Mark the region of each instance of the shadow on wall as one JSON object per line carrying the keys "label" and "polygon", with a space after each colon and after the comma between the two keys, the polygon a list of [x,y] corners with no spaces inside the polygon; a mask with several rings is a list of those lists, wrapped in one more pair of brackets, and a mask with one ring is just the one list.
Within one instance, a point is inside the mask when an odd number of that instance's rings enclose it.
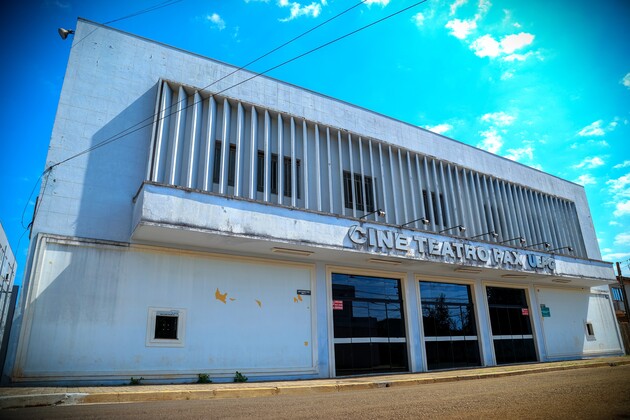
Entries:
{"label": "shadow on wall", "polygon": [[[81,201],[75,230],[77,236],[118,241],[130,241],[133,206],[132,199],[145,178],[152,132],[153,119],[157,90],[157,83],[133,102],[123,111],[93,135],[90,148],[104,141],[114,140],[110,143],[90,152],[82,188]],[[121,137],[119,133],[130,133]]]}

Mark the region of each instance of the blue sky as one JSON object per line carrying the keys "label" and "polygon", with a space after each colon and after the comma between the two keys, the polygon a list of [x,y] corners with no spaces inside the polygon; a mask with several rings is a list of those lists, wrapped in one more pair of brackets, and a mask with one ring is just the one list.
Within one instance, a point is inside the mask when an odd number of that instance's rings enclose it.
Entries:
{"label": "blue sky", "polygon": [[[569,1],[428,0],[414,8],[269,73],[273,77],[418,125],[585,186],[604,260],[628,262],[630,255],[630,4],[626,0],[597,2]],[[20,265],[16,282],[21,284],[29,236],[23,236],[22,215],[25,208],[24,224],[29,224],[38,187],[29,202],[28,197],[44,167],[46,154],[72,40],[61,41],[57,27],[74,28],[78,16],[103,24],[159,4],[165,7],[111,24],[115,28],[240,66],[360,1],[356,0],[182,0],[172,4],[161,0],[110,1],[68,0],[29,0],[2,4],[2,79],[4,83],[0,121],[0,184],[3,191],[0,218]],[[253,71],[263,71],[297,55],[417,2],[413,0],[369,0],[356,8],[250,67]]]}

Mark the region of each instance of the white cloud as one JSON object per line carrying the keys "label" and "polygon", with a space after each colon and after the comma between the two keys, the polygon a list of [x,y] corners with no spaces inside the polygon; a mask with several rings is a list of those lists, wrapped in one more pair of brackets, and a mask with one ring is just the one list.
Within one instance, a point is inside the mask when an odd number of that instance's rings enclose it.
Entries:
{"label": "white cloud", "polygon": [[612,253],[604,255],[602,257],[604,261],[620,262],[626,260],[629,256],[630,258],[630,252],[626,253],[621,252],[623,253]]}
{"label": "white cloud", "polygon": [[590,175],[588,174],[584,174],[575,179],[574,182],[583,186],[591,185],[595,185],[596,184],[596,180]]}
{"label": "white cloud", "polygon": [[534,35],[524,32],[517,34],[508,35],[497,41],[492,35],[487,34],[477,38],[471,43],[470,47],[477,56],[494,58],[505,54],[504,60],[509,61],[523,61],[534,54],[530,52],[523,54],[514,54],[514,52],[530,45],[534,39]]}
{"label": "white cloud", "polygon": [[422,14],[424,13],[419,12],[412,17],[412,21],[414,22],[417,27],[419,27],[423,26],[425,18],[426,17]]}
{"label": "white cloud", "polygon": [[524,61],[526,60],[534,54],[531,51],[524,54],[511,54],[504,57],[503,56],[503,60],[508,62],[517,61]]}
{"label": "white cloud", "polygon": [[425,128],[430,131],[440,134],[443,134],[447,132],[453,128],[452,125],[446,123],[442,123],[434,126],[426,126]]}
{"label": "white cloud", "polygon": [[508,154],[503,156],[511,160],[520,161],[524,158],[528,158],[529,160],[533,160],[533,155],[534,149],[530,146],[521,148],[511,149],[507,150]]}
{"label": "white cloud", "polygon": [[214,13],[206,15],[205,20],[210,23],[212,27],[217,29],[221,31],[221,30],[225,29],[226,25],[224,20],[220,17],[220,15],[216,13]]}
{"label": "white cloud", "polygon": [[495,154],[501,149],[503,145],[503,141],[501,136],[500,136],[495,128],[490,128],[490,129],[479,133],[484,139],[476,146],[485,150]]}
{"label": "white cloud", "polygon": [[[622,225],[618,222],[614,220],[611,221],[610,220],[608,224],[611,226],[620,226]],[[605,251],[604,249],[604,252],[608,252],[610,251]]]}
{"label": "white cloud", "polygon": [[308,5],[303,5],[297,2],[290,2],[287,0],[279,0],[277,4],[281,7],[290,7],[290,13],[289,17],[279,20],[282,22],[287,22],[292,20],[301,16],[308,16],[316,18],[320,15],[322,5],[327,5],[326,1],[322,1],[321,3],[313,2]]}
{"label": "white cloud", "polygon": [[456,0],[450,7],[450,15],[453,16],[456,12],[458,8],[467,3],[468,0]]}
{"label": "white cloud", "polygon": [[465,39],[471,32],[477,28],[477,24],[475,20],[466,20],[454,19],[449,21],[448,21],[445,27],[451,30],[450,34],[454,36],[459,39]]}
{"label": "white cloud", "polygon": [[613,168],[614,169],[619,169],[627,167],[630,167],[630,160],[627,160],[622,163],[614,165]]}
{"label": "white cloud", "polygon": [[602,136],[605,134],[604,130],[601,126],[603,122],[602,120],[598,120],[588,125],[578,132],[578,135],[583,137],[588,136]]}
{"label": "white cloud", "polygon": [[500,42],[502,51],[506,54],[511,54],[515,51],[523,48],[531,44],[534,39],[534,35],[523,32],[516,34],[508,35],[502,38]]}
{"label": "white cloud", "polygon": [[481,118],[482,121],[498,126],[506,126],[510,125],[515,121],[516,117],[508,114],[502,111],[497,112],[484,114]]}
{"label": "white cloud", "polygon": [[384,7],[388,5],[390,0],[368,0],[364,3],[368,6],[372,6],[370,5],[375,4],[382,6],[380,7]]}
{"label": "white cloud", "polygon": [[500,80],[506,80],[510,79],[514,77],[514,71],[512,70],[508,70],[504,72],[503,72],[500,78],[502,79]]}
{"label": "white cloud", "polygon": [[606,163],[600,157],[596,156],[594,157],[588,157],[578,164],[577,164],[572,167],[576,169],[585,168],[590,169],[598,167],[603,165]]}
{"label": "white cloud", "polygon": [[620,233],[615,236],[614,241],[614,245],[622,246],[623,245],[630,245],[630,232],[623,232],[625,233]]}
{"label": "white cloud", "polygon": [[498,56],[501,52],[500,43],[494,39],[491,35],[485,35],[478,38],[470,45],[470,47],[478,57],[489,57],[493,58]]}
{"label": "white cloud", "polygon": [[630,72],[624,76],[620,82],[623,85],[629,89],[630,89]]}
{"label": "white cloud", "polygon": [[613,215],[616,217],[622,217],[620,216],[630,215],[630,200],[625,200],[627,201],[618,202],[615,206],[615,210],[613,211]]}
{"label": "white cloud", "polygon": [[616,179],[607,180],[606,184],[610,186],[610,193],[615,196],[630,197],[630,173],[622,176]]}

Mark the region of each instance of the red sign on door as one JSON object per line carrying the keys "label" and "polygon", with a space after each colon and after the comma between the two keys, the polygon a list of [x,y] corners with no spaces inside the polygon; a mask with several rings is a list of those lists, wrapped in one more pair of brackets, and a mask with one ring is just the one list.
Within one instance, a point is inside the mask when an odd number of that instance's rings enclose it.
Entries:
{"label": "red sign on door", "polygon": [[341,300],[333,300],[333,310],[343,310],[343,301]]}
{"label": "red sign on door", "polygon": [[522,308],[522,314],[523,316],[527,316],[529,315],[529,311],[528,308]]}

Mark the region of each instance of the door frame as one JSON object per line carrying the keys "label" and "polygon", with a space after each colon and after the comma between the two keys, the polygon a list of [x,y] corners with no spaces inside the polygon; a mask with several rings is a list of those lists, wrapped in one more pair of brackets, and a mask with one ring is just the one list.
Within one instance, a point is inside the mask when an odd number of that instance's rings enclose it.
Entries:
{"label": "door frame", "polygon": [[409,313],[409,308],[410,300],[405,292],[407,288],[407,274],[404,272],[378,270],[331,265],[326,265],[326,310],[328,319],[327,324],[328,325],[329,377],[333,378],[337,377],[336,372],[336,363],[334,347],[334,325],[332,303],[332,276],[334,273],[355,275],[361,275],[400,280],[400,289],[403,302],[402,302],[404,321],[404,327],[406,336],[408,372],[412,371],[411,363],[410,334],[410,323],[407,318]]}
{"label": "door frame", "polygon": [[485,308],[485,314],[488,327],[488,333],[491,344],[489,351],[492,356],[493,365],[497,366],[497,364],[492,327],[489,310],[489,305],[487,295],[487,288],[490,287],[509,288],[514,289],[521,289],[525,291],[525,296],[530,315],[530,322],[532,330],[532,338],[534,342],[535,353],[537,360],[532,362],[524,362],[527,363],[538,363],[542,361],[538,337],[537,322],[533,319],[538,312],[532,309],[532,305],[536,302],[534,294],[535,292],[533,284],[520,284],[504,283],[492,281],[482,281],[482,288],[484,292]]}

